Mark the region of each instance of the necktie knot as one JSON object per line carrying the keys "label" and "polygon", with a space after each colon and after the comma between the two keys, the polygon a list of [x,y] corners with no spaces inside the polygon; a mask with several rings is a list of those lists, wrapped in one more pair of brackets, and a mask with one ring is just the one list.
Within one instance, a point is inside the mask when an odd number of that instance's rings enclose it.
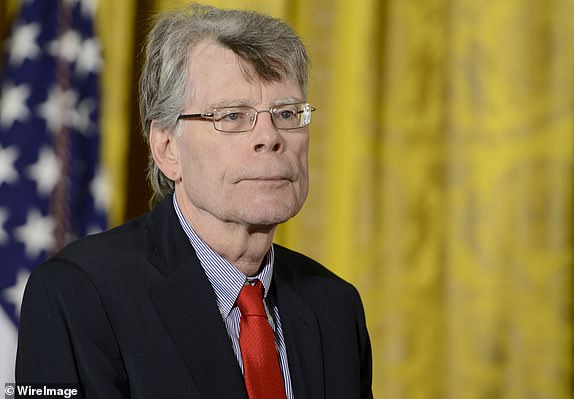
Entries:
{"label": "necktie knot", "polygon": [[242,316],[258,316],[267,318],[263,302],[263,287],[261,281],[257,280],[256,284],[252,286],[250,285],[244,285],[237,299],[237,305],[239,308]]}

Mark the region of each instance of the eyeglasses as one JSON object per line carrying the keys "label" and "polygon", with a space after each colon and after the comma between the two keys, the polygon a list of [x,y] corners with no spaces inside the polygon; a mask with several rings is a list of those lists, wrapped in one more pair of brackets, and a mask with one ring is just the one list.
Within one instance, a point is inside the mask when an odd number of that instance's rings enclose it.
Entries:
{"label": "eyeglasses", "polygon": [[257,121],[257,117],[259,113],[266,112],[270,114],[272,122],[276,129],[285,130],[291,130],[301,128],[310,124],[311,120],[311,113],[316,110],[307,103],[293,103],[291,104],[283,104],[275,106],[267,110],[263,110],[259,111],[251,107],[243,106],[216,108],[211,113],[189,114],[180,114],[177,119],[203,119],[212,120],[215,129],[222,132],[235,133],[246,132],[253,129]]}

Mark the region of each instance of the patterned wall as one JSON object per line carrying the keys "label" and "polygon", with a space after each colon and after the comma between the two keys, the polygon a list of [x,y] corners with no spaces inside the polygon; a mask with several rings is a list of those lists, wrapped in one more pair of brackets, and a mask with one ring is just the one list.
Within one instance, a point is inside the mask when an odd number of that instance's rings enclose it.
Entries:
{"label": "patterned wall", "polygon": [[376,398],[573,398],[573,282],[574,72],[574,3],[570,1],[516,1],[488,2],[468,0],[405,1],[299,2],[292,19],[312,49],[314,66],[311,99],[318,109],[312,132],[312,194],[303,213],[280,232],[285,242],[318,258],[359,287],[365,303],[374,348]]}

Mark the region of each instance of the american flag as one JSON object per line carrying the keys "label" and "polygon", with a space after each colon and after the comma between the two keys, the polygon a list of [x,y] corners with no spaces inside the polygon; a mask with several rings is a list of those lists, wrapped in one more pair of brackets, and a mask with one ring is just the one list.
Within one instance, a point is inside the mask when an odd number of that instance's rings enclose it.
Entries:
{"label": "american flag", "polygon": [[0,334],[0,369],[0,382],[12,382],[16,334],[23,291],[29,274],[36,265],[74,238],[105,229],[108,192],[103,171],[99,164],[98,79],[102,64],[100,45],[94,34],[93,23],[95,0],[22,0],[20,12],[15,20],[4,49],[0,87]]}

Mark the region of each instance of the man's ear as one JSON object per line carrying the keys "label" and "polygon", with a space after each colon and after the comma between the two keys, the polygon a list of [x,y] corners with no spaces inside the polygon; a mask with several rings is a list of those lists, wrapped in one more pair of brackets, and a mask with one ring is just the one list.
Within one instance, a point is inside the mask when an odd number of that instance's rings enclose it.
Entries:
{"label": "man's ear", "polygon": [[150,128],[150,135],[149,139],[151,152],[156,164],[166,177],[173,181],[177,181],[181,179],[181,167],[177,145],[176,141],[177,139],[174,134],[157,127],[155,121],[152,121]]}

